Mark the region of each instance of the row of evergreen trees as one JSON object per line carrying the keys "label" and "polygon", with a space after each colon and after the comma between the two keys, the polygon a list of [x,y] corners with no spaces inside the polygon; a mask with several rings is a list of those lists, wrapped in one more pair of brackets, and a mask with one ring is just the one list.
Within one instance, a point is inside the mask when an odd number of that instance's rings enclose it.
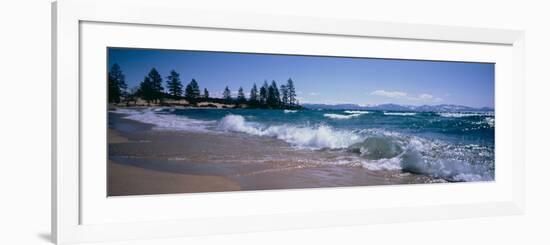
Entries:
{"label": "row of evergreen trees", "polygon": [[193,78],[184,89],[179,74],[173,69],[166,78],[166,93],[164,91],[162,75],[154,68],[146,75],[138,87],[127,93],[127,86],[125,82],[125,77],[118,64],[114,64],[111,68],[108,75],[109,91],[109,103],[120,103],[123,99],[127,101],[135,101],[136,98],[141,98],[149,103],[162,103],[165,98],[178,100],[184,98],[193,104],[199,102],[223,102],[227,104],[246,105],[251,108],[295,109],[301,108],[296,97],[296,91],[292,79],[288,79],[287,83],[278,88],[277,83],[273,80],[270,85],[265,80],[260,90],[254,82],[254,84],[247,99],[241,86],[238,90],[237,97],[233,99],[231,91],[228,86],[224,89],[222,101],[217,98],[210,98],[209,91],[205,88],[202,95],[197,81]]}

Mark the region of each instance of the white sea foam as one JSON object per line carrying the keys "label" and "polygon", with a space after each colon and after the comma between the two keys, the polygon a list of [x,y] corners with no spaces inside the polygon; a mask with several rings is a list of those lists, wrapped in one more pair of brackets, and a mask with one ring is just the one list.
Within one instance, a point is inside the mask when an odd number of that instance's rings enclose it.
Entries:
{"label": "white sea foam", "polygon": [[119,113],[128,114],[124,118],[140,122],[154,125],[153,129],[158,130],[175,130],[192,131],[201,132],[210,131],[206,128],[216,122],[213,121],[208,121],[196,120],[192,119],[179,115],[160,113],[163,111],[158,109],[148,110],[139,110],[125,109],[124,111],[120,111]]}
{"label": "white sea foam", "polygon": [[385,112],[382,114],[390,116],[413,116],[417,114],[413,112]]}
{"label": "white sea foam", "polygon": [[[485,117],[487,118],[483,118],[483,120],[474,122],[472,122],[472,124],[479,125],[477,128],[477,129],[482,128],[486,128],[486,127],[490,128],[494,128],[495,123],[495,119],[492,117]],[[464,129],[467,130],[468,128]]]}
{"label": "white sea foam", "polygon": [[399,156],[397,157],[389,158],[385,158],[374,160],[364,160],[360,163],[362,163],[362,167],[367,169],[376,171],[381,170],[400,170],[402,169],[401,164],[401,157]]}
{"label": "white sea foam", "polygon": [[298,111],[296,110],[290,110],[286,109],[285,108],[284,113],[295,113]]}
{"label": "white sea foam", "polygon": [[258,123],[247,122],[243,116],[237,115],[228,115],[223,117],[218,124],[218,128],[225,131],[229,131],[240,132],[249,134],[254,135],[263,136],[263,131]]}
{"label": "white sea foam", "polygon": [[331,126],[321,125],[315,127],[284,125],[273,125],[267,127],[257,123],[247,122],[241,115],[226,115],[220,122],[218,126],[220,130],[245,133],[253,135],[274,137],[284,141],[296,147],[300,148],[317,149],[328,148],[332,149],[345,148],[352,144],[356,143],[362,140],[360,136],[350,131],[340,130],[334,130]]}
{"label": "white sea foam", "polygon": [[416,136],[405,135],[394,132],[388,133],[383,130],[371,130],[363,132],[367,134],[365,140],[360,143],[350,146],[347,151],[356,153],[364,159],[361,161],[362,167],[372,170],[401,170],[409,172],[422,174],[451,181],[485,181],[494,179],[490,166],[493,164],[490,160],[483,159],[490,159],[494,156],[494,152],[489,148],[474,144],[462,145],[457,145],[438,140],[428,139]]}
{"label": "white sea foam", "polygon": [[349,119],[360,116],[362,114],[351,114],[347,115],[337,114],[329,113],[325,113],[324,116],[325,117],[332,119]]}
{"label": "white sea foam", "polygon": [[346,112],[344,113],[353,114],[367,114],[371,112],[367,111],[363,111],[351,110],[347,110],[343,112]]}
{"label": "white sea foam", "polygon": [[495,125],[495,118],[491,117],[487,117],[486,119],[485,117],[485,121],[490,127],[494,127]]}
{"label": "white sea foam", "polygon": [[[286,124],[278,125],[266,125],[246,120],[242,115],[226,115],[217,124],[217,130],[243,133],[258,136],[272,137],[282,140],[299,149],[330,149],[342,151],[344,158],[326,162],[329,164],[351,164],[375,171],[382,170],[401,170],[409,172],[422,174],[451,181],[481,181],[494,179],[494,171],[490,171],[491,160],[484,160],[494,158],[494,151],[490,148],[474,145],[456,145],[436,140],[425,139],[421,137],[406,135],[381,129],[368,129],[351,131],[342,129],[336,129],[327,125],[303,126]],[[210,129],[216,129],[216,122],[191,119],[184,116],[151,110],[118,109],[116,113],[126,114],[125,118],[155,125],[153,129],[162,130],[206,131]],[[486,118],[487,123],[494,123],[494,118]],[[344,116],[358,116],[362,114],[339,115]]]}
{"label": "white sea foam", "polygon": [[132,109],[122,108],[118,108],[115,110],[109,110],[110,113],[123,114],[130,115],[135,114],[139,114],[144,112],[145,111],[150,111],[146,109]]}
{"label": "white sea foam", "polygon": [[401,158],[401,166],[403,170],[410,172],[422,174],[451,181],[486,181],[494,179],[491,169],[490,164],[476,157],[480,155],[495,155],[489,148],[471,144],[467,145],[454,145],[435,140],[429,140],[417,137],[414,137],[409,143],[405,152]]}
{"label": "white sea foam", "polygon": [[444,117],[453,117],[458,118],[463,117],[482,116],[494,116],[494,113],[490,112],[474,112],[470,113],[460,112],[441,112],[443,113],[438,113],[439,116]]}
{"label": "white sea foam", "polygon": [[273,137],[284,141],[298,148],[315,149],[341,149],[352,155],[326,162],[329,164],[340,164],[359,165],[367,169],[375,171],[382,170],[403,170],[409,172],[423,174],[451,181],[469,181],[492,180],[493,177],[485,164],[481,162],[476,162],[475,156],[491,156],[495,154],[488,148],[475,145],[454,145],[441,141],[425,139],[420,137],[403,135],[395,132],[388,132],[384,130],[365,130],[357,131],[337,130],[327,125],[309,126],[278,125],[266,126],[258,123],[246,121],[244,117],[237,115],[228,115],[223,118],[218,125],[219,130],[244,133],[251,135]]}

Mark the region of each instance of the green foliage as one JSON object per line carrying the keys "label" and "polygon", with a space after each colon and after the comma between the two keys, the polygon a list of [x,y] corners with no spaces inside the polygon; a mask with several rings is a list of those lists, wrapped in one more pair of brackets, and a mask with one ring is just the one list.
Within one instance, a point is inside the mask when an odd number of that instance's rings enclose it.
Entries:
{"label": "green foliage", "polygon": [[284,106],[288,106],[289,104],[288,90],[286,85],[281,85],[280,89],[281,99],[281,104]]}
{"label": "green foliage", "polygon": [[109,102],[115,103],[119,103],[123,96],[127,104],[133,101],[135,103],[138,97],[150,103],[161,103],[163,98],[169,97],[176,99],[180,99],[183,92],[185,97],[190,103],[194,104],[198,102],[211,102],[224,104],[245,105],[249,108],[284,109],[301,109],[296,98],[296,93],[293,81],[290,79],[279,88],[274,80],[269,84],[265,81],[259,90],[255,82],[250,92],[249,100],[247,100],[243,88],[239,87],[236,99],[232,98],[231,91],[227,85],[223,92],[222,98],[211,98],[208,90],[204,88],[203,96],[201,96],[198,82],[193,78],[183,91],[179,73],[172,69],[166,79],[167,94],[163,92],[162,82],[162,78],[158,71],[153,67],[137,88],[135,86],[130,93],[126,92],[127,88],[122,71],[118,65],[114,64],[109,72]]}
{"label": "green foliage", "polygon": [[279,108],[279,107],[281,104],[281,102],[279,90],[275,81],[273,80],[271,84],[268,88],[267,91],[267,98],[266,103],[269,108]]}
{"label": "green foliage", "polygon": [[148,75],[144,78],[145,79],[141,82],[139,92],[144,100],[145,99],[148,103],[153,102],[161,101],[163,96],[162,78],[156,69],[152,68]]}
{"label": "green foliage", "polygon": [[185,96],[187,100],[193,101],[198,98],[200,97],[200,89],[198,84],[196,80],[194,79],[192,79],[190,83],[186,86],[185,92]]}
{"label": "green foliage", "polygon": [[246,103],[246,99],[244,93],[244,91],[242,87],[240,87],[238,91],[237,100],[237,104],[242,104]]}
{"label": "green foliage", "polygon": [[254,83],[252,88],[250,92],[249,104],[254,107],[256,107],[258,104],[259,97],[258,90],[256,84],[257,83]]}
{"label": "green foliage", "polygon": [[119,65],[115,63],[111,68],[108,74],[108,101],[111,103],[118,103],[122,100],[121,99],[125,94],[127,87],[126,83],[125,82],[125,77],[121,70]]}
{"label": "green foliage", "polygon": [[285,87],[286,87],[288,100],[288,106],[293,107],[297,106],[298,105],[296,97],[296,91],[295,89],[293,80],[289,78]]}
{"label": "green foliage", "polygon": [[153,91],[153,87],[151,81],[151,80],[147,75],[142,82],[140,84],[139,93],[143,99],[147,101],[147,103],[149,103],[155,99],[155,97]]}
{"label": "green foliage", "polygon": [[149,75],[152,85],[156,100],[161,100],[162,98],[162,93],[164,89],[162,85],[162,78],[158,71],[154,68],[150,71]]}
{"label": "green foliage", "polygon": [[231,92],[229,88],[227,87],[229,86],[226,86],[223,93],[223,99],[228,102],[231,102],[232,101]]}
{"label": "green foliage", "polygon": [[266,106],[267,102],[268,88],[269,87],[266,80],[264,83],[260,89],[260,97],[259,102],[261,106]]}
{"label": "green foliage", "polygon": [[171,70],[169,76],[167,76],[167,81],[166,81],[169,94],[175,99],[179,99],[182,95],[182,89],[183,87],[181,82],[179,72],[178,74],[175,70]]}

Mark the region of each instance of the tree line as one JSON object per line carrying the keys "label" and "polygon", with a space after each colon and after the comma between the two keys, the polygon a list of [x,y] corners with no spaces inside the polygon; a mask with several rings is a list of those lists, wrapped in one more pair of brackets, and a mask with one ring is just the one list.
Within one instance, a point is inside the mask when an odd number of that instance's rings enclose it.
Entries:
{"label": "tree line", "polygon": [[238,107],[256,108],[277,109],[301,109],[297,97],[293,79],[289,78],[286,83],[279,87],[274,79],[269,85],[266,79],[258,90],[256,83],[254,83],[247,99],[243,87],[239,87],[236,97],[233,97],[230,89],[227,85],[222,94],[222,98],[211,98],[209,92],[205,87],[202,94],[197,80],[193,79],[183,88],[179,73],[174,70],[171,70],[164,83],[166,90],[163,86],[163,79],[159,72],[154,68],[144,77],[139,86],[128,91],[123,72],[118,64],[113,64],[108,74],[108,92],[109,103],[116,103],[134,101],[139,97],[149,103],[163,104],[165,99],[179,100],[184,98],[191,104],[195,104],[199,102],[217,102],[227,104],[232,104]]}

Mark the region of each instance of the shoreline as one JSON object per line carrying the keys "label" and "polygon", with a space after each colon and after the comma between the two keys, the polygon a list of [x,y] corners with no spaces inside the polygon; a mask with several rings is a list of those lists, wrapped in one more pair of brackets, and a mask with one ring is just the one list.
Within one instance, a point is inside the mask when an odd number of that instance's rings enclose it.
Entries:
{"label": "shoreline", "polygon": [[281,110],[307,110],[306,108],[299,106],[284,106],[274,107],[249,104],[250,103],[231,103],[216,101],[203,101],[192,103],[189,102],[184,99],[179,100],[168,100],[162,103],[147,103],[143,101],[136,102],[120,103],[108,103],[108,110],[120,108],[129,108],[127,109],[136,108],[165,108],[188,109],[258,109]]}
{"label": "shoreline", "polygon": [[[223,176],[174,173],[164,171],[160,171],[127,164],[122,164],[112,159],[112,155],[108,153],[107,166],[107,196],[149,195],[160,194],[194,193],[207,192],[234,191],[242,190],[240,185],[235,181]],[[141,141],[141,136],[116,129],[110,125],[108,128],[108,145],[127,144],[131,144]],[[135,121],[128,119],[124,119],[122,115],[117,118],[126,124],[130,124],[133,128],[128,131],[136,131],[143,130],[148,131],[155,125]]]}
{"label": "shoreline", "polygon": [[125,119],[123,114],[109,113],[108,141],[109,145],[109,196],[116,195],[163,194],[231,191],[291,189],[366,186],[402,184],[429,183],[434,180],[426,176],[387,170],[375,171],[356,166],[343,166],[336,164],[322,164],[334,157],[334,152],[328,151],[296,150],[283,141],[274,138],[235,134],[217,134],[193,132],[152,130],[153,125]]}
{"label": "shoreline", "polygon": [[238,183],[225,177],[219,176],[211,176],[171,173],[146,169],[122,164],[109,160],[108,163],[108,196],[144,195],[161,194],[189,193],[227,191],[237,191],[241,189]]}

